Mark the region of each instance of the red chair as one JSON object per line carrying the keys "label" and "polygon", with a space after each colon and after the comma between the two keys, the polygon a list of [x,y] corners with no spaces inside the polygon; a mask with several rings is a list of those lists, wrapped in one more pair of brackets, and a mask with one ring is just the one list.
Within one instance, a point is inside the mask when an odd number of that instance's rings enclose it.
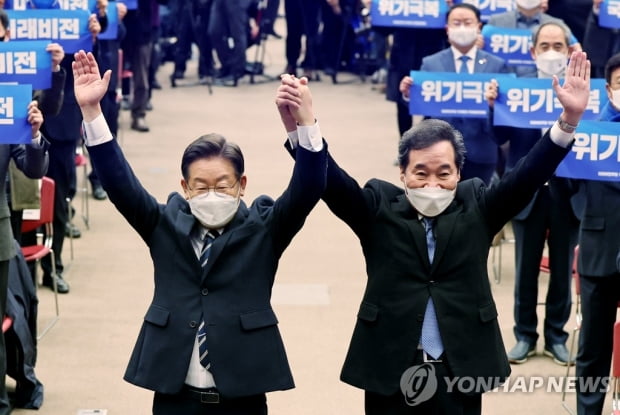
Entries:
{"label": "red chair", "polygon": [[5,333],[10,329],[13,323],[13,319],[10,317],[5,315],[2,321],[2,332]]}
{"label": "red chair", "polygon": [[[38,230],[41,226],[45,228],[45,238],[34,245],[22,246],[22,252],[27,262],[34,261],[38,262],[47,255],[51,255],[52,272],[55,277],[56,273],[54,254],[52,248],[53,232],[53,228],[52,224],[54,215],[54,196],[55,184],[53,179],[47,177],[43,177],[40,191],[41,195],[40,200],[40,214],[39,219],[24,219],[22,223],[22,232],[24,233]],[[56,283],[56,279],[52,277],[55,303],[55,316],[52,320],[36,338],[40,339],[55,325],[59,318],[58,293]],[[35,287],[36,285],[36,272],[35,274]]]}

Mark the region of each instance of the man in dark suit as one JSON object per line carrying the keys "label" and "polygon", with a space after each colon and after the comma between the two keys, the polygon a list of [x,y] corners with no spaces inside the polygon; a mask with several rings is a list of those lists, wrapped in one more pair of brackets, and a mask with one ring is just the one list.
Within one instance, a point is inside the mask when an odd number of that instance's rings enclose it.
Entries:
{"label": "man in dark suit", "polygon": [[[575,129],[587,105],[589,94],[589,62],[583,52],[574,52],[562,87],[554,77],[553,88],[564,109],[558,121],[534,147],[525,159],[490,189],[479,179],[459,181],[464,159],[464,147],[461,134],[444,121],[434,119],[424,120],[404,134],[400,144],[399,154],[401,187],[375,178],[362,188],[332,158],[328,158],[327,186],[322,198],[336,215],[349,225],[359,239],[365,256],[368,280],[347,357],[341,375],[342,381],[365,390],[366,415],[435,414],[481,414],[481,393],[495,387],[510,374],[487,273],[487,257],[493,237],[510,218],[527,203],[534,193],[553,173],[556,167],[569,151]],[[295,88],[308,82],[287,79],[282,80],[290,90],[289,101],[284,96],[279,103],[282,121],[294,148],[296,121],[286,111],[299,105]],[[456,379],[467,379],[477,386],[469,392],[448,386]],[[316,124],[312,135],[321,136]]]}
{"label": "man in dark suit", "polygon": [[[570,356],[566,344],[568,334],[564,328],[570,316],[571,300],[570,285],[574,252],[579,224],[570,203],[569,179],[553,176],[545,185],[540,187],[528,205],[513,218],[512,225],[515,238],[515,257],[514,332],[517,342],[508,352],[509,362],[516,364],[525,363],[536,351],[538,318],[537,314],[540,265],[546,242],[548,246],[550,275],[545,303],[544,334],[544,345],[543,354],[552,358],[555,363],[562,365],[574,364],[574,356]],[[531,53],[537,64],[537,78],[564,77],[569,53],[568,39],[569,35],[568,28],[562,23],[554,21],[541,24],[533,35]],[[525,156],[540,138],[542,134],[540,129],[519,128],[496,126],[494,136],[500,146],[509,142],[506,169],[511,170],[520,158]],[[492,109],[497,94],[497,82],[490,82],[485,93]],[[545,62],[545,57],[551,57],[546,62],[554,63],[548,66]]]}
{"label": "man in dark suit", "polygon": [[[578,191],[573,198],[573,203],[580,218],[578,267],[583,318],[579,338],[579,349],[576,361],[576,374],[580,382],[594,382],[609,376],[611,362],[613,339],[613,328],[620,299],[620,224],[620,216],[617,211],[620,204],[620,182],[583,180],[578,182]],[[620,54],[616,54],[608,60],[605,70],[605,76],[609,101],[601,112],[601,121],[620,122]],[[606,389],[590,390],[577,388],[577,410],[579,415],[602,414]]]}
{"label": "man in dark suit", "polygon": [[[504,60],[477,48],[476,43],[481,29],[480,12],[476,7],[466,3],[460,3],[451,7],[447,15],[446,29],[450,47],[432,55],[426,57],[422,60],[421,71],[438,72],[489,73],[499,73],[508,71]],[[488,186],[496,168],[498,156],[498,148],[492,138],[493,133],[487,119],[479,119],[456,117],[447,117],[442,118],[463,134],[466,149],[468,157],[463,169],[460,173],[463,180],[475,177],[481,178]],[[414,80],[409,76],[405,76],[400,82],[400,90],[405,99],[409,99],[409,92]]]}
{"label": "man in dark suit", "polygon": [[218,134],[210,134],[197,139],[186,148],[181,162],[183,195],[173,192],[165,204],[158,203],[137,180],[109,130],[101,113],[99,102],[107,87],[109,71],[101,78],[93,55],[82,52],[77,53],[74,65],[76,97],[81,106],[91,159],[112,202],[148,245],[154,266],[155,293],[125,375],[126,381],[155,391],[153,413],[157,415],[196,414],[267,414],[265,392],[289,389],[294,385],[277,325],[278,321],[270,305],[271,291],[279,259],[324,191],[326,178],[326,149],[320,136],[309,136],[302,131],[315,122],[308,90],[302,91],[305,105],[296,112],[302,143],[296,154],[297,160],[289,186],[275,201],[266,196],[259,197],[249,207],[241,200],[246,186],[243,157],[239,147]]}

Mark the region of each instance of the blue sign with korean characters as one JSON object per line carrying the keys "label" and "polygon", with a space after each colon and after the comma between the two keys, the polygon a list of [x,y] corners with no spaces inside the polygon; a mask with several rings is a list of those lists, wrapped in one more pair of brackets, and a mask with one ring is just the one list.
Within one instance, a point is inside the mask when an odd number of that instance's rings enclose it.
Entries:
{"label": "blue sign with korean characters", "polygon": [[[562,107],[553,90],[551,79],[526,78],[503,78],[498,80],[499,86],[499,93],[494,105],[494,124],[525,128],[547,128],[552,126],[562,111]],[[605,79],[590,79],[590,98],[582,120],[595,120],[599,118],[601,110],[608,100],[605,85]],[[560,83],[564,82],[561,78]]]}
{"label": "blue sign with korean characters", "polygon": [[557,168],[556,175],[569,178],[608,181],[620,181],[620,123],[604,121],[581,121],[575,133],[575,140],[570,152]]}
{"label": "blue sign with korean characters", "polygon": [[420,28],[441,28],[445,27],[448,6],[445,0],[372,0],[370,12],[372,25],[377,26]]}
{"label": "blue sign with korean characters", "polygon": [[[116,39],[118,30],[118,14],[116,5],[116,1],[109,1],[107,4],[106,11],[108,22],[106,30],[98,35],[98,39]],[[60,8],[64,10],[83,10],[88,11],[91,13],[98,13],[97,4],[97,0],[59,0]]]}
{"label": "blue sign with korean characters", "polygon": [[45,50],[48,44],[48,41],[21,41],[19,42],[0,42],[0,82],[8,83],[31,84],[33,89],[46,89],[51,87],[51,58],[50,53]]}
{"label": "blue sign with korean characters", "polygon": [[410,91],[409,110],[411,114],[418,114],[433,117],[455,117],[486,118],[488,113],[488,104],[484,97],[485,85],[492,79],[512,78],[515,74],[506,74],[482,73],[470,74],[447,72],[411,71],[410,75],[414,81]]}
{"label": "blue sign with korean characters", "polygon": [[472,5],[476,7],[480,10],[481,16],[481,21],[486,22],[491,15],[513,10],[516,8],[515,1],[513,0],[457,0],[453,3],[467,3]]}
{"label": "blue sign with korean characters", "polygon": [[0,144],[28,144],[32,142],[32,134],[31,125],[27,122],[28,114],[28,105],[32,99],[32,89],[31,85],[16,85],[0,84]]}
{"label": "blue sign with korean characters", "polygon": [[481,32],[484,38],[484,50],[497,56],[505,60],[508,65],[516,66],[517,65],[530,65],[535,66],[535,62],[531,56],[530,52],[532,33],[530,29],[513,29],[503,28],[487,24],[483,28]]}
{"label": "blue sign with korean characters", "polygon": [[620,0],[602,0],[604,1],[600,4],[600,8],[598,21],[600,26],[610,28],[620,28]]}
{"label": "blue sign with korean characters", "polygon": [[65,53],[73,53],[82,49],[86,51],[91,51],[93,42],[92,37],[88,29],[88,21],[90,13],[84,10],[70,10],[50,9],[44,10],[29,10],[23,11],[7,10],[10,20],[11,40],[46,40],[59,43],[63,46]]}

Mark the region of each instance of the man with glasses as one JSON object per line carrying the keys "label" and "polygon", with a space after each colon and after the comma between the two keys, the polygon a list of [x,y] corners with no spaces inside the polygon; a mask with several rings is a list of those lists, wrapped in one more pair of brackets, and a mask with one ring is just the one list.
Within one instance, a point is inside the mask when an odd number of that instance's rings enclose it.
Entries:
{"label": "man with glasses", "polygon": [[154,267],[155,292],[125,375],[127,382],[155,391],[153,413],[157,415],[196,414],[267,414],[265,392],[294,388],[294,384],[278,328],[278,321],[270,305],[271,290],[280,257],[325,189],[327,164],[326,148],[320,136],[307,134],[315,122],[308,88],[301,90],[305,105],[295,111],[299,127],[299,147],[296,153],[297,161],[288,187],[277,200],[261,195],[249,207],[242,201],[247,184],[243,156],[239,147],[218,134],[209,134],[198,138],[185,149],[181,162],[181,194],[173,192],[162,205],[145,189],[134,175],[102,116],[99,103],[110,79],[110,70],[101,77],[93,55],[82,51],[76,54],[74,68],[76,97],[82,111],[86,140],[91,160],[110,199],[148,246]]}

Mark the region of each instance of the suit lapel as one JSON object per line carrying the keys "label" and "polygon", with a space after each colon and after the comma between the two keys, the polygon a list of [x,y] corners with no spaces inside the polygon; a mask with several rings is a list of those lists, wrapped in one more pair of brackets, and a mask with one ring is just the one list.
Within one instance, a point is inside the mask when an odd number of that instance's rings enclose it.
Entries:
{"label": "suit lapel", "polygon": [[448,207],[447,212],[440,215],[437,218],[435,226],[436,244],[432,269],[434,272],[447,250],[448,245],[458,217],[459,209],[455,208],[455,201]]}
{"label": "suit lapel", "polygon": [[398,196],[397,200],[394,204],[393,209],[396,213],[400,214],[403,219],[406,223],[413,241],[414,249],[419,257],[422,258],[424,263],[429,270],[431,266],[428,256],[428,251],[426,241],[426,236],[424,227],[418,218],[418,214],[412,206],[404,193],[400,196]]}
{"label": "suit lapel", "polygon": [[212,245],[207,264],[204,268],[202,274],[202,283],[215,263],[230,239],[241,230],[245,228],[244,223],[249,213],[247,207],[243,201],[240,201],[240,204],[236,214],[232,221],[227,225],[224,231],[220,236],[216,238]]}
{"label": "suit lapel", "polygon": [[474,73],[482,73],[486,72],[486,68],[488,64],[488,59],[482,54],[480,50],[477,50],[474,65]]}
{"label": "suit lapel", "polygon": [[444,67],[446,72],[456,72],[455,59],[455,57],[451,48],[448,48],[444,54],[441,57],[442,62],[442,66]]}

